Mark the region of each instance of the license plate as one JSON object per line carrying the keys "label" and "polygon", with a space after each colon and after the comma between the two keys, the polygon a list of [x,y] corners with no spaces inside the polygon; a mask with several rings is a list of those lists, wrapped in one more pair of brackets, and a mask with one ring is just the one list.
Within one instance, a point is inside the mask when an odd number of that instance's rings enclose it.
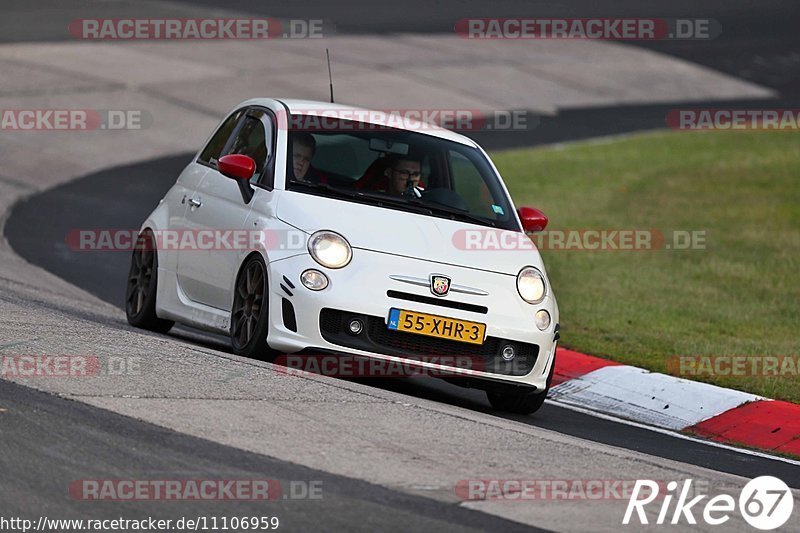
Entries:
{"label": "license plate", "polygon": [[474,344],[483,344],[486,328],[485,324],[398,309],[392,308],[389,315],[388,329],[447,339]]}

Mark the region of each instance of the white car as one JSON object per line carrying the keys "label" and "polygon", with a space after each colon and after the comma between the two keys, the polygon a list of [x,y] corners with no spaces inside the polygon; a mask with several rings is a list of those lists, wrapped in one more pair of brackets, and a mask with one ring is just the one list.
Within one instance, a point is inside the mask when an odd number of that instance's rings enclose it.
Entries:
{"label": "white car", "polygon": [[494,408],[530,414],[542,405],[552,378],[559,331],[557,305],[539,254],[525,233],[544,230],[548,218],[533,208],[515,209],[506,187],[486,153],[468,137],[425,123],[402,119],[392,114],[327,103],[284,99],[254,99],[241,103],[226,117],[143,224],[131,266],[126,299],[127,320],[134,326],[165,333],[175,322],[230,336],[234,353],[273,361],[278,354],[324,354],[411,365],[463,385],[484,389]]}

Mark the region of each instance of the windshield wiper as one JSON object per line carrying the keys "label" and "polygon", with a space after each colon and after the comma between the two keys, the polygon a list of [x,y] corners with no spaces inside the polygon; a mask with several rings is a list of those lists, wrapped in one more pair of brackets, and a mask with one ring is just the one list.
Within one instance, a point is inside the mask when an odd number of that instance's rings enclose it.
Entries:
{"label": "windshield wiper", "polygon": [[450,215],[449,219],[455,219],[457,216],[482,225],[489,225],[492,227],[497,227],[494,221],[475,215],[463,210],[432,202],[426,202],[422,199],[404,197],[400,198],[389,196],[385,196],[371,195],[367,193],[361,193],[366,196],[373,198],[382,202],[405,207],[410,206],[418,207],[420,209],[431,215],[440,214],[445,214]]}
{"label": "windshield wiper", "polygon": [[497,227],[495,222],[489,219],[475,215],[461,209],[448,206],[432,202],[428,203],[421,200],[412,199],[408,202],[417,205],[423,205],[432,211],[452,215],[452,217],[461,217],[483,225],[489,225],[492,227]]}
{"label": "windshield wiper", "polygon": [[374,195],[360,191],[341,188],[326,184],[301,181],[291,181],[290,185],[299,185],[314,190],[329,192],[345,197],[364,201],[369,200],[367,203],[377,203],[377,205],[389,204],[395,206],[414,212],[428,214],[432,214],[432,210],[426,206],[414,204],[381,195]]}

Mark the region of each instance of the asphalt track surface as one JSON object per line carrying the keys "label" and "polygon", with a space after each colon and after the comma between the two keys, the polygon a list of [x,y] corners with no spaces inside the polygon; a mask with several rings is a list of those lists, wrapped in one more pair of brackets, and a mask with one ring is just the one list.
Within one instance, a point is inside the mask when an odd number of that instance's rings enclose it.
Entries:
{"label": "asphalt track surface", "polygon": [[[110,303],[122,308],[130,256],[125,251],[75,251],[66,243],[66,228],[105,228],[137,230],[143,220],[173,183],[180,172],[195,154],[182,154],[177,156],[105,170],[30,197],[15,206],[6,224],[5,233],[14,250],[28,261],[47,270]],[[442,381],[427,379],[373,379],[360,380],[365,384],[503,417],[577,437],[742,476],[774,475],[800,489],[800,466],[780,461],[716,447],[580,413],[549,403],[534,416],[517,416],[493,411],[481,391],[463,388]],[[189,342],[229,351],[229,344],[226,338],[177,327],[169,335]]]}
{"label": "asphalt track surface", "polygon": [[[800,6],[793,0],[763,0],[756,3],[746,0],[711,0],[707,1],[681,0],[666,2],[631,0],[616,0],[613,4],[587,0],[560,2],[520,0],[461,0],[393,2],[389,5],[353,0],[345,2],[329,2],[325,0],[290,3],[276,1],[231,0],[225,4],[228,9],[282,18],[320,18],[332,22],[338,33],[389,33],[402,32],[451,33],[457,20],[464,18],[586,18],[599,17],[713,19],[721,25],[722,33],[718,38],[704,41],[633,41],[629,43],[689,60],[735,76],[775,88],[788,95],[800,93],[800,32],[796,29]],[[188,0],[195,5],[209,7],[216,3],[212,0]]]}
{"label": "asphalt track surface", "polygon": [[[158,520],[205,517],[278,517],[282,528],[294,531],[344,530],[351,531],[432,531],[446,529],[454,531],[538,531],[531,527],[459,506],[394,491],[359,480],[333,475],[261,455],[246,452],[188,436],[80,403],[63,399],[0,379],[0,435],[6,451],[0,455],[0,485],[3,516],[31,517],[32,508],[42,516],[61,519],[84,519],[88,502],[93,520],[117,519],[140,520],[152,517]],[[249,480],[256,479],[278,480],[281,489],[276,499],[268,501],[141,501],[137,502],[83,501],[74,499],[65,489],[76,480],[129,479],[134,471],[138,479],[162,480],[183,479]],[[291,482],[296,487],[318,487],[325,496],[318,499],[292,499]],[[293,491],[296,496],[303,494],[303,488]]]}
{"label": "asphalt track surface", "polygon": [[516,0],[487,1],[483,0],[411,0],[400,2],[371,2],[360,0],[287,2],[283,0],[188,0],[181,2],[157,2],[84,0],[80,1],[40,0],[32,10],[29,0],[3,0],[4,17],[0,20],[0,42],[19,42],[72,40],[65,22],[81,18],[118,18],[147,16],[151,18],[190,16],[203,9],[212,14],[223,6],[227,13],[232,12],[285,19],[324,19],[327,28],[338,34],[453,33],[456,21],[463,18],[502,17],[517,18],[589,18],[593,17],[688,18],[713,19],[720,24],[723,33],[715,39],[699,41],[684,40],[632,41],[628,43],[681,58],[776,89],[786,96],[800,94],[800,33],[797,28],[800,4],[793,0],[710,0],[706,1],[678,0],[667,2],[632,0],[617,0],[611,4],[586,0],[567,2]]}

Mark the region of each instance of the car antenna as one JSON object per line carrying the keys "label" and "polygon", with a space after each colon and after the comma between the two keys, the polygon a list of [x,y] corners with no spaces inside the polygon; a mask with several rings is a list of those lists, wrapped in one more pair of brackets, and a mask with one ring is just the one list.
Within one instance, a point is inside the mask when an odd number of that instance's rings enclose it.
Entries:
{"label": "car antenna", "polygon": [[329,51],[326,47],[327,64],[329,76],[330,98],[330,102],[334,104],[334,96],[332,78],[330,58]]}

